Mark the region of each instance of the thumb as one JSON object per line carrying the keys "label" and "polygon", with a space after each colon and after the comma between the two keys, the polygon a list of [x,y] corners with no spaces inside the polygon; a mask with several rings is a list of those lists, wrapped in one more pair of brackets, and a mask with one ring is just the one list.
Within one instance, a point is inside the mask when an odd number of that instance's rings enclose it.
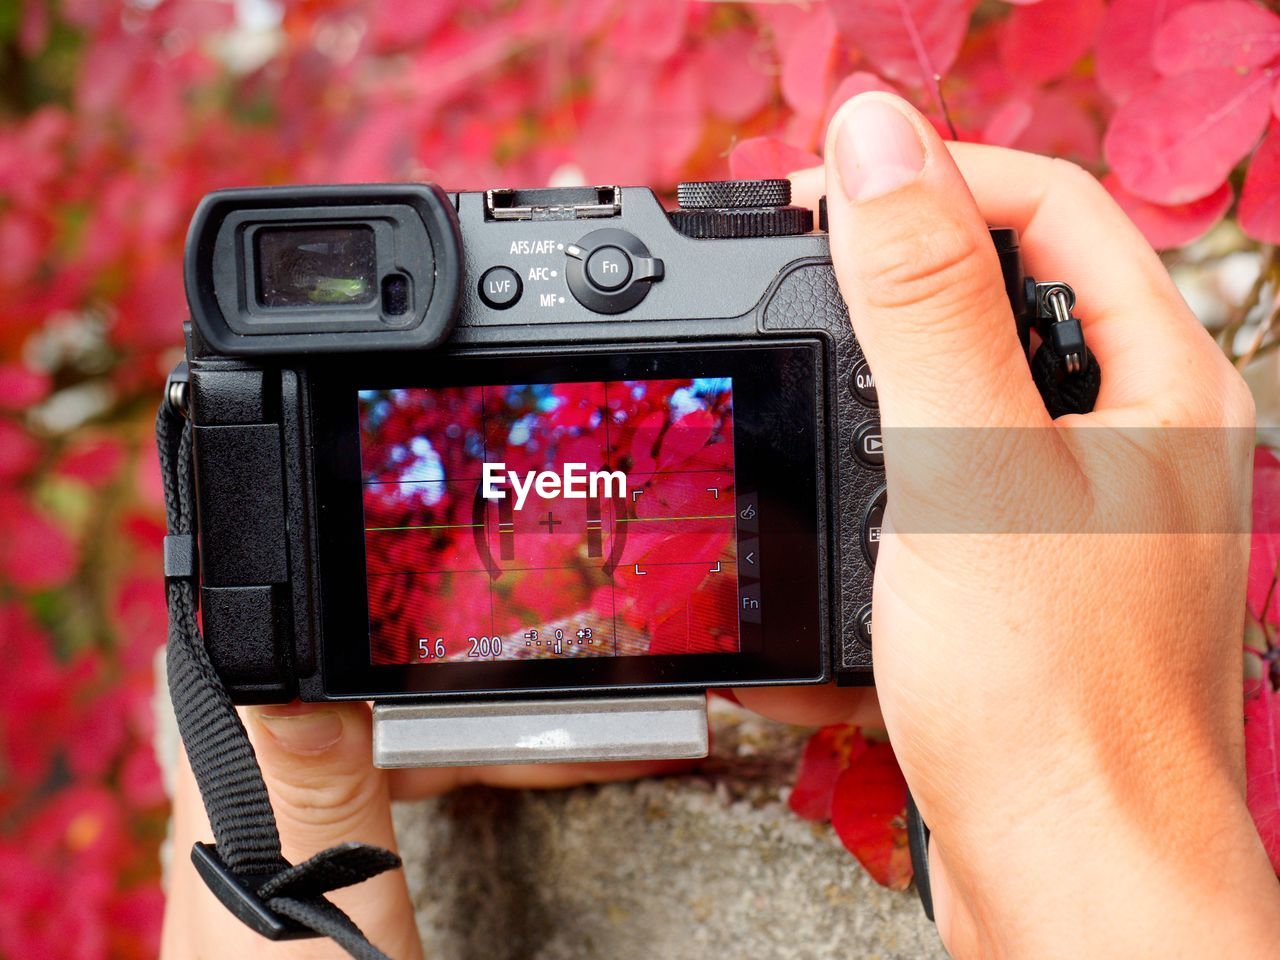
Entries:
{"label": "thumb", "polygon": [[898,97],[868,92],[845,104],[830,123],[825,157],[832,262],[858,338],[875,376],[884,427],[1040,426],[1049,422],[1026,368],[995,250],[982,217],[950,154],[928,121]]}
{"label": "thumb", "polygon": [[[295,704],[247,707],[244,717],[275,809],[284,856],[293,864],[332,846],[350,840],[396,850],[387,773],[371,765],[371,714],[364,703]],[[351,917],[375,945],[394,958],[421,956],[421,946],[402,869],[394,870],[327,895]],[[334,957],[346,955],[335,947]]]}

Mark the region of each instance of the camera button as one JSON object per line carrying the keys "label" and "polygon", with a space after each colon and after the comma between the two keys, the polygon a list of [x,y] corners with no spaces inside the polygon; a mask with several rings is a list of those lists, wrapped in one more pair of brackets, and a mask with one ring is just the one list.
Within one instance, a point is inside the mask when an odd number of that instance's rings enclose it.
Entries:
{"label": "camera button", "polygon": [[861,540],[864,555],[870,565],[874,567],[877,557],[882,535],[883,522],[887,501],[887,490],[883,486],[878,489],[867,506],[863,519]]}
{"label": "camera button", "polygon": [[856,630],[858,638],[865,646],[870,647],[872,643],[872,604],[866,603],[856,613]]}
{"label": "camera button", "polygon": [[850,385],[857,399],[868,406],[875,407],[879,404],[877,390],[873,376],[869,366],[865,360],[861,360],[855,366],[850,379]]}
{"label": "camera button", "polygon": [[878,468],[883,467],[884,459],[883,439],[879,420],[872,420],[861,423],[856,429],[854,436],[854,453],[866,465]]}
{"label": "camera button", "polygon": [[625,251],[615,246],[601,246],[590,253],[585,264],[585,270],[588,278],[593,285],[603,290],[610,291],[620,289],[629,282],[632,272],[631,259]]}
{"label": "camera button", "polygon": [[741,623],[758,624],[762,623],[761,606],[761,587],[759,583],[741,585],[739,596],[739,617]]}
{"label": "camera button", "polygon": [[495,266],[486,271],[480,278],[479,291],[482,302],[494,309],[505,309],[511,307],[520,299],[522,292],[522,282],[518,273],[510,267],[502,266]]}

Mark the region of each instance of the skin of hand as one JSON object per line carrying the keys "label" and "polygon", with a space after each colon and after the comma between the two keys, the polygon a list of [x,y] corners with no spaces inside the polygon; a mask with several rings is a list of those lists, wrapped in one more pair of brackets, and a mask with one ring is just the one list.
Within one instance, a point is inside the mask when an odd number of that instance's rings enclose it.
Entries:
{"label": "skin of hand", "polygon": [[[1246,386],[1184,303],[1155,253],[1092,176],[1067,162],[972,144],[944,144],[926,120],[897,97],[878,93],[859,96],[839,110],[828,132],[826,169],[795,175],[798,203],[827,194],[833,264],[855,331],[876,378],[884,437],[888,509],[874,577],[874,673],[883,722],[931,834],[930,861],[938,931],[956,957],[1273,957],[1280,941],[1280,895],[1244,801],[1241,661],[1254,410]],[[1049,420],[1021,350],[986,224],[1015,227],[1030,273],[1074,285],[1086,336],[1104,374],[1095,412]],[[865,721],[875,707],[864,691],[737,690],[742,704],[791,722]]]}
{"label": "skin of hand", "polygon": [[[241,715],[251,739],[275,810],[285,858],[294,864],[340,842],[358,841],[396,850],[390,807],[391,799],[420,799],[470,784],[523,788],[553,788],[684,771],[697,761],[676,761],[444,768],[387,771],[373,768],[371,757],[371,715],[366,703],[296,704],[241,708]],[[191,769],[183,753],[176,769],[173,806],[172,851],[161,948],[161,960],[337,960],[349,955],[329,940],[317,939],[272,944],[242,924],[210,893],[190,862],[189,851],[195,841],[212,842],[212,835]],[[396,960],[416,960],[424,955],[402,869],[329,894],[331,900],[350,915],[374,945]]]}

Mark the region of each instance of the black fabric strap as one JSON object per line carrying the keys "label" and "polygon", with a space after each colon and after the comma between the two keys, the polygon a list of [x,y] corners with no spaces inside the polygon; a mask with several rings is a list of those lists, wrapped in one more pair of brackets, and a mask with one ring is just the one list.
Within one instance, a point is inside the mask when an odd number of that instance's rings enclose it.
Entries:
{"label": "black fabric strap", "polygon": [[[166,578],[169,625],[167,656],[168,684],[179,730],[216,839],[212,852],[201,844],[192,856],[213,892],[236,914],[264,935],[275,938],[328,936],[359,960],[388,960],[324,894],[400,866],[400,858],[388,851],[365,844],[347,843],[329,849],[296,866],[285,860],[267,789],[244,726],[210,660],[198,628],[195,578],[186,563],[174,563]],[[165,496],[168,533],[176,554],[184,553],[195,536],[191,425],[165,400],[157,416],[156,430]]]}

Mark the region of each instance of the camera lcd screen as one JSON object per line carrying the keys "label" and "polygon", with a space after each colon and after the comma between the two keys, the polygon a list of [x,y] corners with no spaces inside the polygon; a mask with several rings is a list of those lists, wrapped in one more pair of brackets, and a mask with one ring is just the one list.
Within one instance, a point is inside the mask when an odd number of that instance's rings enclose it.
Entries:
{"label": "camera lcd screen", "polygon": [[741,496],[735,481],[733,382],[729,376],[367,390],[359,394],[365,550],[372,662],[378,665],[667,654],[736,653],[741,649],[740,626],[758,628],[759,598],[739,589],[758,580],[758,548],[747,531],[745,564],[740,560],[739,513],[749,529],[757,509],[748,491]]}
{"label": "camera lcd screen", "polygon": [[371,367],[334,362],[310,375],[322,603],[324,687],[328,696],[374,698],[431,694],[498,696],[597,689],[679,688],[818,681],[824,676],[831,612],[826,599],[822,348],[809,340],[782,343],[580,348],[574,355],[533,348],[387,356]]}
{"label": "camera lcd screen", "polygon": [[378,285],[374,230],[366,225],[340,226],[272,227],[258,230],[254,238],[258,301],[264,307],[314,307],[320,305],[351,305],[371,302]]}

